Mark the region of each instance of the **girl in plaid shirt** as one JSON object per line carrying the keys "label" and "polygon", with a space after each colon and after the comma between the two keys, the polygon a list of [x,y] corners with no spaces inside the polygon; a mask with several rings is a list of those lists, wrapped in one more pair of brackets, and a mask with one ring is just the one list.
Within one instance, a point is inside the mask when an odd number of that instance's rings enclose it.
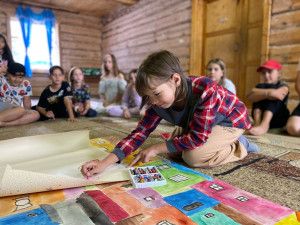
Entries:
{"label": "girl in plaid shirt", "polygon": [[229,92],[222,86],[205,77],[186,77],[183,73],[178,58],[168,51],[161,51],[149,55],[139,68],[136,81],[136,90],[142,98],[142,102],[141,107],[148,105],[145,115],[139,123],[136,129],[131,132],[128,136],[118,143],[112,153],[102,160],[93,160],[82,165],[82,173],[87,176],[102,172],[106,167],[114,163],[121,161],[142,145],[149,135],[158,125],[163,118],[176,126],[176,129],[166,142],[155,144],[139,152],[128,168],[140,162],[148,162],[152,156],[155,156],[160,153],[181,154],[182,159],[191,167],[209,168],[242,159],[247,155],[247,151],[258,151],[257,145],[248,142],[246,138],[242,135],[245,129],[251,128],[251,124],[248,116],[247,108],[233,93]]}

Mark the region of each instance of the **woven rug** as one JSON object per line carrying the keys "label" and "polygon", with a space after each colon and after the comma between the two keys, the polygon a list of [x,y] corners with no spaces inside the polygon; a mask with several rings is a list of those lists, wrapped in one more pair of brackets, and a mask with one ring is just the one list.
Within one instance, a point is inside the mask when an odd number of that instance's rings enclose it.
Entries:
{"label": "woven rug", "polygon": [[[220,170],[213,177],[169,160],[158,157],[146,164],[142,164],[138,166],[156,166],[167,181],[167,185],[149,188],[134,188],[129,181],[112,183],[45,192],[6,197],[0,198],[0,224],[71,224],[75,225],[104,224],[116,224],[120,225],[129,224],[155,224],[159,225],[186,224],[190,225],[197,224],[271,224],[299,224],[296,213],[293,209],[273,202],[225,182],[223,178],[245,168],[259,169],[259,165],[253,166],[257,163],[267,164],[277,158],[258,154],[252,154],[244,160],[234,164],[226,170]],[[108,152],[112,151],[118,138],[111,136],[104,138],[91,139],[91,144],[99,147],[99,151],[104,149]],[[135,157],[136,151],[124,161],[128,163]],[[298,182],[297,178],[291,177],[293,181]]]}
{"label": "woven rug", "polygon": [[[259,137],[255,136],[246,136],[249,140],[256,143],[262,149],[257,153],[251,153],[243,160],[235,163],[231,163],[210,169],[205,169],[191,168],[195,171],[208,176],[242,190],[269,201],[293,210],[300,211],[300,181],[299,183],[300,138],[268,133],[268,134]],[[132,131],[137,125],[139,119],[135,118],[128,120],[120,118],[97,117],[95,118],[79,118],[79,122],[75,123],[68,122],[64,119],[58,119],[55,121],[44,121],[16,127],[0,128],[0,140],[4,140],[13,138],[43,134],[47,134],[86,129],[90,130],[90,139],[102,137],[115,144]],[[165,132],[172,132],[173,126],[163,121],[141,147],[141,149],[162,141],[161,134]],[[52,200],[42,201],[30,201],[35,208],[41,204],[52,204],[66,200],[65,192],[53,192],[34,194],[39,199],[44,199],[47,195]],[[25,195],[24,198],[18,199],[19,203],[15,204],[17,200],[9,200],[12,208],[20,204],[19,210],[22,206],[21,204],[28,202]],[[73,192],[80,193],[90,188],[86,187]],[[23,211],[7,212],[5,215],[15,214]],[[187,166],[181,161],[176,161],[180,165]],[[138,215],[135,217],[137,221],[143,216]],[[105,188],[101,186],[96,188],[101,190]],[[176,223],[172,224],[186,224],[182,222]],[[165,155],[161,155],[163,158],[168,159]],[[27,211],[32,208],[26,208]],[[128,181],[127,185],[131,185]],[[2,204],[0,209],[3,209]],[[108,189],[111,184],[106,189]]]}

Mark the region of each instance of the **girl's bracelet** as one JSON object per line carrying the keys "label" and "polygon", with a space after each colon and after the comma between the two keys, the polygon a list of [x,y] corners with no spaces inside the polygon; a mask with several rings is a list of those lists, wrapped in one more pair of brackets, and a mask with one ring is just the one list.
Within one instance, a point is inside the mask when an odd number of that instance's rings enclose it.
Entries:
{"label": "girl's bracelet", "polygon": [[268,91],[265,91],[265,96],[267,99],[268,95]]}

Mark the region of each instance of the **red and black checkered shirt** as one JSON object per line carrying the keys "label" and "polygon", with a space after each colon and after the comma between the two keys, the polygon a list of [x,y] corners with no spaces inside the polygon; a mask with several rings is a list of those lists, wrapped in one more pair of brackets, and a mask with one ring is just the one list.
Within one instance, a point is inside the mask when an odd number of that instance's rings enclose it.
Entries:
{"label": "red and black checkered shirt", "polygon": [[[192,118],[189,124],[189,131],[175,137],[172,141],[172,145],[175,146],[177,151],[183,151],[189,149],[194,149],[204,144],[212,130],[215,120],[217,114],[222,114],[228,121],[228,117],[231,121],[232,127],[243,129],[251,129],[251,124],[248,115],[247,109],[243,102],[238,99],[238,97],[220,85],[205,77],[189,77],[191,81],[192,91],[192,95],[199,95],[201,99],[196,107]],[[113,152],[118,156],[120,160],[132,153],[135,150],[145,141],[150,134],[158,125],[162,118],[158,116],[155,110],[151,107],[146,112],[146,114],[138,124],[138,125],[134,131],[120,142],[117,145]],[[169,152],[173,150],[168,148]]]}

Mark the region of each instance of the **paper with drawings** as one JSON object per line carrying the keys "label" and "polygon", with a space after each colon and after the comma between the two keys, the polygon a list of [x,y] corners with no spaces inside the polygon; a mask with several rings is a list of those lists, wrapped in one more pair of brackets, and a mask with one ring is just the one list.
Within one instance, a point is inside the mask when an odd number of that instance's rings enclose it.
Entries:
{"label": "paper with drawings", "polygon": [[129,180],[128,172],[124,164],[115,164],[106,169],[103,173],[99,174],[88,180],[81,174],[78,168],[84,162],[94,159],[103,159],[109,154],[102,149],[91,145],[89,139],[89,130],[83,131],[76,131],[19,138],[2,141],[0,141],[0,197],[21,194],[47,191],[96,184],[126,180]]}

